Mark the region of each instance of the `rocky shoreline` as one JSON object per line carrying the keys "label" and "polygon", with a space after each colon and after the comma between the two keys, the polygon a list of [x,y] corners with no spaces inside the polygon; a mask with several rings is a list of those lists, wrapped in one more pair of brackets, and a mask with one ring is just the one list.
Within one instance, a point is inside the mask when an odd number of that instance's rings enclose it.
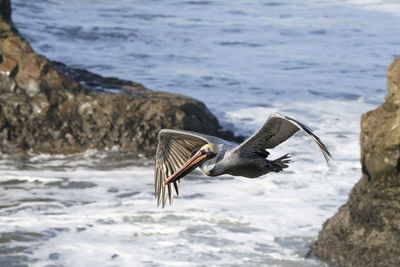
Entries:
{"label": "rocky shoreline", "polygon": [[400,266],[400,56],[389,66],[387,74],[389,92],[386,96],[385,102],[375,110],[363,114],[361,122],[361,135],[360,139],[361,149],[362,177],[352,190],[347,203],[341,207],[335,215],[325,222],[316,242],[313,244],[311,254],[325,260],[332,266]]}
{"label": "rocky shoreline", "polygon": [[[0,152],[22,158],[29,157],[37,153],[56,154],[70,154],[84,151],[88,149],[106,150],[116,147],[120,150],[152,157],[156,147],[156,138],[160,128],[176,128],[190,130],[218,136],[231,140],[241,141],[241,137],[235,137],[232,132],[222,130],[217,119],[202,102],[182,95],[153,91],[135,82],[105,77],[80,69],[73,69],[59,62],[51,62],[43,56],[36,54],[30,46],[19,34],[17,29],[12,25],[10,0],[0,0]],[[361,151],[362,177],[352,190],[347,203],[341,207],[335,215],[326,221],[309,255],[318,257],[332,266],[400,266],[400,58],[397,58],[388,69],[388,93],[385,103],[375,110],[364,114],[361,123]]]}
{"label": "rocky shoreline", "polygon": [[43,56],[36,54],[27,41],[22,38],[12,24],[11,15],[10,0],[0,0],[0,126],[0,152],[24,158],[37,153],[56,154],[67,154],[80,152],[90,149],[106,150],[117,146],[122,151],[127,151],[152,157],[156,148],[156,137],[161,128],[175,128],[201,132],[222,137],[226,139],[240,141],[241,137],[235,137],[232,132],[222,130],[217,119],[202,102],[182,95],[152,91],[140,84],[115,78],[107,78],[79,69],[73,69],[59,62],[51,62]]}

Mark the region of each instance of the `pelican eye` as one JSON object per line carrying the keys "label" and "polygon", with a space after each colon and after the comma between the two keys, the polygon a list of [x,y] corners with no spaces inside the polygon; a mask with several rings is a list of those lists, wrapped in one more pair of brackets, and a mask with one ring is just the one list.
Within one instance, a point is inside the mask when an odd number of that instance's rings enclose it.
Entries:
{"label": "pelican eye", "polygon": [[200,150],[198,149],[194,149],[191,153],[189,158],[191,158]]}
{"label": "pelican eye", "polygon": [[209,152],[205,149],[201,149],[200,152],[201,155],[204,155],[208,153]]}

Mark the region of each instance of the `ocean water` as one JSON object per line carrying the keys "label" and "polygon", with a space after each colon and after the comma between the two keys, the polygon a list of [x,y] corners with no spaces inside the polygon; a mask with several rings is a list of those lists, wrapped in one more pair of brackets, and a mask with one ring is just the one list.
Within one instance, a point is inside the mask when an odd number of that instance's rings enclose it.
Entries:
{"label": "ocean water", "polygon": [[183,1],[73,0],[69,1],[47,0],[30,1],[12,0],[13,20],[23,36],[30,42],[35,51],[74,67],[83,68],[99,74],[137,81],[152,89],[185,94],[203,101],[217,116],[224,127],[247,137],[264,123],[270,113],[276,111],[289,115],[308,125],[329,147],[335,160],[334,166],[328,168],[316,146],[305,136],[299,133],[273,151],[270,158],[278,157],[287,152],[293,154],[290,169],[251,180],[227,175],[215,178],[207,177],[196,171],[181,182],[181,196],[174,199],[174,204],[163,209],[156,207],[153,182],[153,160],[119,152],[115,149],[105,152],[91,151],[69,156],[38,155],[27,161],[22,161],[0,154],[0,266],[312,266],[324,266],[319,260],[305,257],[323,224],[345,202],[352,187],[360,177],[359,126],[361,114],[376,107],[383,102],[386,91],[386,68],[399,53],[400,4],[393,0],[345,0],[323,1],[312,0],[226,1]]}

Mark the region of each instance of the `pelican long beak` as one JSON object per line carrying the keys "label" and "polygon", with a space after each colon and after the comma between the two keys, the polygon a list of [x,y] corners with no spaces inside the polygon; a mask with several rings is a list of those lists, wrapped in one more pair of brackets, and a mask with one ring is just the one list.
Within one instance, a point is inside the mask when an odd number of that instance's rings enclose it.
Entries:
{"label": "pelican long beak", "polygon": [[210,152],[212,151],[207,152],[203,150],[202,150],[200,151],[199,151],[193,156],[180,168],[174,173],[170,176],[164,181],[164,186],[179,180],[199,166],[206,161],[216,156],[216,153]]}

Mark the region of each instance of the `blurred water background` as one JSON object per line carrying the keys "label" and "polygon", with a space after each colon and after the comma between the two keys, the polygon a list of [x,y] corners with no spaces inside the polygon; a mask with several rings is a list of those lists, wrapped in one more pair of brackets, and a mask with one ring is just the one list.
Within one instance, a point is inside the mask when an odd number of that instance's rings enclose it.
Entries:
{"label": "blurred water background", "polygon": [[194,1],[73,0],[69,1],[47,0],[30,1],[12,0],[13,20],[23,36],[30,42],[35,51],[51,59],[100,74],[139,82],[152,89],[184,94],[201,100],[214,112],[224,127],[247,137],[261,126],[271,112],[278,111],[298,119],[312,128],[329,147],[335,159],[334,167],[328,168],[317,148],[304,135],[298,134],[273,152],[271,158],[290,152],[294,160],[287,171],[252,180],[227,176],[209,178],[196,171],[181,183],[181,196],[174,199],[173,206],[162,209],[155,206],[153,181],[153,161],[113,150],[106,152],[91,151],[69,156],[38,155],[27,161],[17,161],[6,155],[0,155],[0,266],[7,266],[177,266],[323,266],[320,261],[305,257],[323,222],[345,203],[350,190],[360,177],[359,126],[361,114],[378,106],[383,101],[386,90],[386,68],[399,53],[400,39],[400,4],[393,0],[342,0]]}

